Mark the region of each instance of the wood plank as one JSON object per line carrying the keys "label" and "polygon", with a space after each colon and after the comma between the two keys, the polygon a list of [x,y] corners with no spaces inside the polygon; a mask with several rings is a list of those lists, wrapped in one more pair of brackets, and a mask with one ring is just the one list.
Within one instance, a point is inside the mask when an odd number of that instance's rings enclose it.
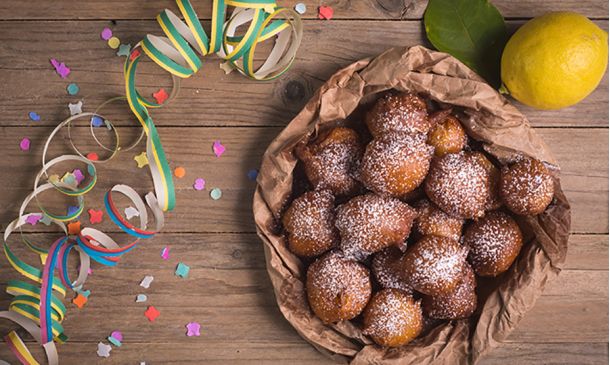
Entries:
{"label": "wood plank", "polygon": [[[184,166],[187,170],[187,178],[176,179],[177,207],[174,212],[167,214],[165,232],[254,232],[250,202],[256,184],[247,179],[247,171],[258,167],[266,147],[281,129],[276,127],[262,128],[172,128],[160,128],[161,137],[172,166]],[[551,129],[543,128],[537,130],[554,152],[562,168],[562,185],[572,205],[572,231],[579,233],[608,233],[608,150],[599,146],[608,146],[607,129]],[[40,157],[43,141],[49,133],[48,128],[25,128],[5,127],[0,130],[0,146],[8,146],[0,165],[0,171],[12,171],[12,174],[0,174],[0,186],[4,186],[4,193],[0,195],[0,204],[5,208],[0,214],[0,222],[9,222],[17,212],[22,199],[29,193],[36,173],[40,167]],[[101,208],[102,194],[115,183],[125,183],[143,192],[149,191],[152,186],[147,170],[136,170],[133,156],[143,151],[143,147],[119,155],[116,160],[100,167],[100,184],[88,196],[88,207]],[[228,150],[220,159],[214,156],[211,149],[213,140],[221,140]],[[193,191],[192,184],[196,177],[206,178],[208,190],[200,192]],[[19,150],[18,143],[25,135],[32,140],[32,150],[28,154]],[[68,152],[67,143],[59,138],[57,144],[53,144],[52,155]],[[217,201],[210,200],[208,193],[212,187],[220,187],[223,191],[223,197]],[[136,133],[134,128],[120,128],[120,133]],[[83,136],[85,128],[78,128],[75,137]],[[62,200],[62,207],[71,204],[71,200]],[[121,176],[110,180],[108,176]]]}
{"label": "wood plank", "polygon": [[[180,96],[168,106],[153,112],[156,124],[163,126],[282,126],[288,123],[302,108],[319,86],[339,69],[359,59],[377,55],[389,47],[428,44],[422,37],[421,23],[417,21],[394,22],[357,21],[324,23],[317,21],[306,21],[303,43],[294,67],[275,82],[257,83],[247,80],[236,72],[226,75],[218,67],[219,61],[215,56],[205,62],[199,74],[182,82]],[[84,110],[91,111],[107,98],[123,94],[122,60],[99,37],[99,31],[108,23],[100,21],[75,22],[71,21],[50,22],[12,21],[0,23],[0,78],[11,93],[0,99],[0,126],[32,125],[27,116],[27,111],[37,111],[43,119],[35,125],[55,125],[68,115],[67,103],[79,99],[66,94],[67,82],[56,75],[48,61],[52,56],[61,60],[73,69],[68,81],[78,83],[81,89],[79,96],[85,99]],[[606,75],[597,89],[578,105],[558,111],[537,111],[515,102],[535,126],[608,126],[608,109],[600,106],[608,104],[608,79]],[[121,21],[114,28],[115,34],[125,42],[134,44],[147,33],[159,33],[158,25],[152,21]],[[149,63],[143,66],[138,78],[143,94],[148,95],[162,86],[171,87],[170,78],[159,68]],[[109,111],[108,117],[120,125],[133,124],[133,119],[121,109]],[[607,30],[608,21],[596,22]],[[513,29],[523,21],[509,22]]]}
{"label": "wood plank", "polygon": [[508,363],[523,364],[543,364],[548,365],[571,364],[588,364],[605,365],[608,361],[608,343],[550,343],[546,344],[542,343],[531,344],[523,343],[505,343],[495,349],[486,358],[485,356],[479,365],[503,365]]}
{"label": "wood plank", "polygon": [[[96,0],[81,1],[77,7],[69,1],[56,1],[52,3],[41,3],[34,0],[24,0],[13,4],[5,3],[0,4],[0,19],[110,19],[114,20],[127,19],[152,19],[165,7],[177,12],[177,6],[170,1],[162,0],[149,0],[144,3],[128,2],[118,0],[94,1]],[[303,17],[308,19],[317,18],[317,5],[330,5],[335,9],[334,19],[378,19],[383,20],[418,19],[422,17],[427,1],[423,0],[406,1],[402,0],[383,0],[365,1],[331,0],[322,2],[315,0],[304,0],[303,3],[307,5],[307,12]],[[527,18],[540,15],[550,11],[576,11],[589,17],[600,18],[608,18],[608,2],[593,0],[575,1],[547,0],[542,2],[533,0],[528,0],[516,2],[509,0],[494,0],[493,3],[506,18]],[[196,10],[200,18],[209,19],[211,15],[210,1],[195,3]],[[289,7],[294,5],[296,1],[278,0],[279,5]]]}

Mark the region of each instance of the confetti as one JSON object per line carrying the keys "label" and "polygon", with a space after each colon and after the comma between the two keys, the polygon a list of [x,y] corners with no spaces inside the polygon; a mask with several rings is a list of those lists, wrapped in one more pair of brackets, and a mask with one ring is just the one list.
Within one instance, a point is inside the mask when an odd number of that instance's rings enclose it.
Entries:
{"label": "confetti", "polygon": [[77,103],[69,103],[68,105],[70,112],[70,114],[71,116],[82,113],[82,105],[83,105],[82,101],[78,101]]}
{"label": "confetti", "polygon": [[67,215],[72,215],[76,213],[78,211],[79,207],[77,206],[68,206],[67,211]]}
{"label": "confetti", "polygon": [[43,214],[43,216],[40,220],[40,222],[46,225],[47,226],[49,226],[51,223],[51,218],[48,216]]}
{"label": "confetti", "polygon": [[174,171],[174,175],[178,178],[182,178],[186,175],[186,171],[184,167],[177,167]]}
{"label": "confetti", "polygon": [[30,139],[26,137],[27,138],[23,138],[20,142],[20,149],[23,151],[28,151],[30,148],[31,143]]}
{"label": "confetti", "polygon": [[164,260],[170,259],[169,258],[170,249],[169,247],[165,247],[162,249],[161,256]]}
{"label": "confetti", "polygon": [[153,306],[149,306],[145,312],[145,316],[149,319],[150,322],[154,322],[154,321],[160,314],[160,312]]}
{"label": "confetti", "polygon": [[77,235],[80,233],[81,229],[81,225],[80,221],[76,221],[68,224],[68,234],[73,235]]}
{"label": "confetti", "polygon": [[149,288],[151,283],[153,282],[154,278],[153,276],[148,275],[144,277],[140,284],[140,286],[145,288],[147,289]]}
{"label": "confetti", "polygon": [[32,214],[28,215],[25,221],[29,224],[32,225],[34,225],[39,222],[42,218],[42,216],[37,214]]}
{"label": "confetti", "polygon": [[200,336],[200,324],[196,322],[188,322],[190,323],[186,324],[187,331],[186,335],[190,337],[195,336]]}
{"label": "confetti", "polygon": [[97,161],[99,160],[99,156],[95,152],[91,152],[86,155],[86,158],[92,161]]}
{"label": "confetti", "polygon": [[101,127],[104,125],[104,121],[100,116],[94,115],[96,116],[92,116],[91,121],[90,120],[92,126],[95,127]]}
{"label": "confetti", "polygon": [[84,291],[80,289],[75,289],[75,290],[77,293],[82,295],[87,298],[89,297],[91,293],[90,290],[84,290]]}
{"label": "confetti", "polygon": [[140,215],[140,212],[135,208],[131,206],[125,208],[125,215],[128,220],[129,220],[132,218]]}
{"label": "confetti", "polygon": [[303,3],[297,3],[294,7],[294,8],[297,13],[302,15],[303,14],[306,12],[306,5]]}
{"label": "confetti", "polygon": [[83,295],[79,293],[72,301],[72,303],[76,305],[79,309],[82,309],[85,304],[87,303],[88,299]]}
{"label": "confetti", "polygon": [[74,169],[72,173],[77,183],[78,184],[79,184],[83,181],[85,177],[80,169]]}
{"label": "confetti", "polygon": [[79,86],[75,83],[70,83],[69,85],[68,83],[67,90],[68,94],[74,96],[72,95],[76,95],[79,91],[80,90]]}
{"label": "confetti", "polygon": [[99,342],[98,345],[97,354],[99,357],[103,357],[107,358],[110,356],[110,352],[112,349],[113,348],[109,345]]}
{"label": "confetti", "polygon": [[232,63],[233,62],[227,61],[226,62],[220,63],[219,67],[227,74],[231,73],[235,68]]}
{"label": "confetti", "polygon": [[50,61],[51,63],[54,67],[56,71],[60,76],[60,77],[64,79],[70,74],[71,70],[62,62],[60,62],[53,58],[51,58]]}
{"label": "confetti", "polygon": [[137,162],[137,166],[138,168],[142,168],[147,165],[149,164],[149,162],[146,155],[146,152],[143,152],[138,155],[134,156],[134,160]]}
{"label": "confetti", "polygon": [[332,19],[334,12],[333,8],[329,6],[319,6],[318,9],[318,18],[321,19],[329,20]]}
{"label": "confetti", "polygon": [[89,220],[90,224],[95,224],[100,223],[102,222],[103,212],[102,210],[98,210],[90,209],[88,210],[89,216]]}
{"label": "confetti", "polygon": [[76,178],[73,173],[71,173],[67,172],[61,179],[61,182],[64,184],[74,188],[78,185],[77,184]]}
{"label": "confetti", "polygon": [[247,176],[249,180],[254,181],[255,181],[258,175],[258,170],[254,169],[252,169],[248,171]]}
{"label": "confetti", "polygon": [[189,271],[190,271],[190,267],[187,265],[181,262],[179,263],[178,264],[175,272],[176,276],[178,276],[184,278],[188,277]]}
{"label": "confetti", "polygon": [[210,192],[210,197],[214,200],[219,200],[222,196],[222,192],[220,188],[213,188]]}
{"label": "confetti", "polygon": [[29,112],[28,115],[30,119],[30,120],[35,121],[40,121],[41,118],[39,114],[35,112]]}
{"label": "confetti", "polygon": [[158,104],[162,104],[167,100],[169,96],[165,90],[164,88],[160,88],[158,91],[152,94]]}
{"label": "confetti", "polygon": [[213,152],[215,153],[216,157],[220,157],[225,151],[225,147],[223,146],[219,140],[215,140],[213,144]]}
{"label": "confetti", "polygon": [[120,44],[120,39],[114,36],[109,39],[108,40],[108,46],[113,49],[117,49],[118,48]]}
{"label": "confetti", "polygon": [[147,296],[144,294],[138,294],[136,297],[136,303],[140,303],[148,301],[147,300]]}
{"label": "confetti", "polygon": [[131,48],[131,44],[121,44],[119,47],[119,49],[116,54],[118,55],[116,56],[129,56]]}
{"label": "confetti", "polygon": [[108,41],[112,36],[112,34],[113,34],[111,29],[107,27],[105,27],[102,31],[100,35],[102,40]]}
{"label": "confetti", "polygon": [[137,57],[140,55],[140,50],[138,49],[134,50],[130,55],[130,60],[132,61]]}
{"label": "confetti", "polygon": [[194,183],[193,185],[194,189],[200,191],[205,189],[205,180],[202,178],[197,178]]}
{"label": "confetti", "polygon": [[122,345],[123,337],[121,332],[119,331],[113,331],[109,337],[107,337],[108,341],[112,343],[114,345],[118,347],[119,347]]}

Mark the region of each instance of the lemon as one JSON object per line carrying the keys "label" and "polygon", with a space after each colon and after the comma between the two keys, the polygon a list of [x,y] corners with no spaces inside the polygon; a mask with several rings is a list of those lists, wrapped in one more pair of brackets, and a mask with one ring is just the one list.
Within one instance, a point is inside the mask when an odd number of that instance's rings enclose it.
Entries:
{"label": "lemon", "polygon": [[575,12],[552,12],[535,18],[526,23],[510,38],[503,52],[501,62],[501,75],[504,86],[514,98],[527,105],[541,109],[558,109],[578,103],[593,91],[599,83],[605,72],[608,61],[608,34],[587,18]]}

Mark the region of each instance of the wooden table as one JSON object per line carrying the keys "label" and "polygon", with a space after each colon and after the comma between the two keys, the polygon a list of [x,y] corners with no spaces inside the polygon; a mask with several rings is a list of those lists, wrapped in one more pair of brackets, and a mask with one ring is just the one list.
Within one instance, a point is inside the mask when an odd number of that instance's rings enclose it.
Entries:
{"label": "wooden table", "polygon": [[[115,269],[95,265],[88,286],[93,293],[82,311],[70,303],[65,328],[70,341],[60,347],[61,363],[146,364],[320,364],[329,362],[300,337],[278,311],[265,268],[262,245],[256,235],[251,215],[251,199],[255,183],[246,178],[248,170],[257,168],[266,146],[297,113],[319,85],[340,68],[360,58],[376,55],[389,47],[426,44],[421,21],[426,1],[377,0],[324,2],[335,8],[335,20],[316,20],[317,1],[308,0],[303,44],[293,69],[274,83],[254,83],[235,73],[226,75],[219,68],[219,60],[211,56],[197,76],[183,82],[179,97],[167,107],[153,113],[172,166],[185,166],[187,177],[177,181],[177,208],[168,215],[164,232],[127,255]],[[67,102],[84,98],[84,111],[92,111],[103,99],[123,93],[122,61],[99,37],[100,30],[108,25],[123,42],[134,44],[147,33],[161,33],[153,17],[164,7],[177,10],[172,0],[47,1],[22,0],[0,2],[0,77],[3,92],[0,98],[0,207],[0,222],[5,224],[15,217],[20,202],[29,192],[40,163],[41,143],[52,127],[68,115]],[[482,362],[486,364],[607,364],[608,348],[608,75],[588,98],[576,106],[559,111],[538,111],[518,105],[555,153],[563,169],[562,182],[573,209],[569,256],[559,279],[548,284],[545,293],[504,345]],[[603,28],[608,29],[608,2],[598,0],[494,0],[512,30],[531,17],[555,10],[575,10],[589,17]],[[128,183],[144,193],[152,187],[146,170],[138,170],[132,157],[145,148],[141,145],[100,170],[101,182],[87,199],[89,207],[100,208],[103,191],[114,183]],[[148,93],[170,85],[168,76],[149,64],[140,72],[139,83]],[[98,359],[95,346],[115,329],[124,332],[124,347],[114,349],[109,359]],[[9,300],[3,289],[7,279],[16,276],[3,258],[0,265],[0,305],[5,309]],[[113,114],[122,133],[133,134],[138,130],[126,110]],[[73,69],[67,81],[59,78],[47,60],[54,56]],[[202,324],[202,337],[185,337],[185,323],[196,320]],[[177,278],[173,271],[180,260],[192,268],[188,279]],[[149,324],[143,313],[149,303],[162,312],[156,322]],[[193,1],[202,18],[210,18],[210,1]],[[215,139],[227,146],[227,152],[218,159],[210,149]],[[208,189],[203,193],[192,189],[195,177],[206,178]],[[67,82],[77,82],[81,89],[77,98],[66,95]],[[156,278],[149,290],[141,288],[138,283],[148,273]],[[18,148],[21,137],[32,139],[32,151],[25,153]],[[216,202],[207,195],[211,187],[220,187],[224,195]],[[68,151],[65,139],[59,138],[52,149],[55,153]],[[165,262],[159,255],[165,245],[171,247],[171,258]],[[30,122],[26,114],[34,110],[42,116],[41,122]],[[148,303],[134,303],[137,293],[148,294]],[[37,227],[39,239],[48,240],[54,236]],[[2,343],[0,358],[14,359]],[[85,136],[86,128],[77,128],[77,136]],[[113,231],[113,226],[106,222],[101,226]],[[295,2],[282,1],[283,5],[292,6]],[[3,334],[8,323],[1,322]]]}

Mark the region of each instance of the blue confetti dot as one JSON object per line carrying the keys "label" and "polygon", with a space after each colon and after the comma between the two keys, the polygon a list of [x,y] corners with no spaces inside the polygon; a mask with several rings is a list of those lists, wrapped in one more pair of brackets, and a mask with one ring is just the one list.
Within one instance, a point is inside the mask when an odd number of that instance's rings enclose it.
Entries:
{"label": "blue confetti dot", "polygon": [[68,206],[67,211],[67,215],[70,216],[78,212],[79,208],[78,206]]}
{"label": "blue confetti dot", "polygon": [[29,118],[33,121],[39,121],[41,118],[39,114],[35,112],[29,112]]}
{"label": "blue confetti dot", "polygon": [[258,170],[254,169],[252,169],[248,171],[247,176],[249,180],[254,181],[255,181],[258,175]]}
{"label": "blue confetti dot", "polygon": [[100,117],[96,115],[91,118],[91,123],[93,126],[94,127],[100,127],[104,125],[104,120]]}
{"label": "blue confetti dot", "polygon": [[95,174],[95,169],[93,165],[88,165],[87,170],[90,176],[94,176]]}
{"label": "blue confetti dot", "polygon": [[70,83],[67,87],[67,91],[69,95],[76,95],[79,91],[80,90],[77,84],[75,83]]}

